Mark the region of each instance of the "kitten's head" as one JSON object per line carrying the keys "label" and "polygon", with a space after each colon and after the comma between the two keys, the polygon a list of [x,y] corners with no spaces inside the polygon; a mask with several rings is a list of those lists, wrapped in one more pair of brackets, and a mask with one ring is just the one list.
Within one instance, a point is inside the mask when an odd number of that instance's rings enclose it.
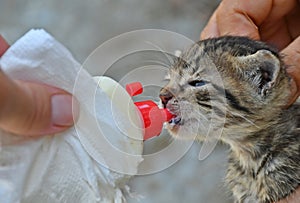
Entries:
{"label": "kitten's head", "polygon": [[286,104],[289,93],[289,79],[285,73],[284,66],[279,56],[277,51],[261,42],[251,40],[244,37],[226,37],[205,40],[199,42],[183,53],[170,69],[167,77],[168,83],[160,92],[160,95],[163,105],[178,116],[168,124],[168,128],[172,135],[180,138],[184,138],[197,135],[206,135],[213,122],[215,128],[223,128],[223,136],[237,137],[248,132],[248,133],[262,129],[275,122],[283,107]]}

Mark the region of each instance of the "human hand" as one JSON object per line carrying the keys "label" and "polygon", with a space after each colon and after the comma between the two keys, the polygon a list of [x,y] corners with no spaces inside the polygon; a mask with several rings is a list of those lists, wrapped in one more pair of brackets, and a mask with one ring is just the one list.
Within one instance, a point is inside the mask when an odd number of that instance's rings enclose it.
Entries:
{"label": "human hand", "polygon": [[223,0],[210,19],[207,25],[201,33],[201,39],[226,35],[231,35],[248,36],[251,38],[264,41],[277,47],[281,52],[284,57],[283,59],[287,67],[287,72],[291,77],[293,79],[291,85],[291,95],[289,105],[293,103],[297,99],[300,94],[300,12],[300,1],[296,0],[259,0],[255,1],[241,0]]}
{"label": "human hand", "polygon": [[[36,136],[57,133],[65,130],[74,124],[74,120],[77,119],[79,111],[79,106],[76,100],[69,93],[57,88],[40,84],[11,79],[0,70],[0,128],[9,132],[22,135],[31,136]],[[9,46],[0,34],[0,57],[2,56],[9,47]],[[73,114],[72,111],[72,99],[73,101]]]}

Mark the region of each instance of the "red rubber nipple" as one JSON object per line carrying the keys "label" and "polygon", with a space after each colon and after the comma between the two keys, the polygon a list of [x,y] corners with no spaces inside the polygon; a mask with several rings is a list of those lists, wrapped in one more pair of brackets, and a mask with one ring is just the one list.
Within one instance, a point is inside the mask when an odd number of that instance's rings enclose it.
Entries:
{"label": "red rubber nipple", "polygon": [[[134,103],[138,109],[139,111],[144,124],[144,140],[147,140],[155,136],[158,136],[161,132],[163,127],[163,123],[169,121],[174,117],[176,117],[167,110],[169,109],[160,109],[156,103],[151,100],[145,100],[147,101],[142,101],[136,102]],[[126,90],[130,96],[135,96],[140,94],[143,92],[143,88],[141,83],[139,82],[135,82],[126,85]]]}

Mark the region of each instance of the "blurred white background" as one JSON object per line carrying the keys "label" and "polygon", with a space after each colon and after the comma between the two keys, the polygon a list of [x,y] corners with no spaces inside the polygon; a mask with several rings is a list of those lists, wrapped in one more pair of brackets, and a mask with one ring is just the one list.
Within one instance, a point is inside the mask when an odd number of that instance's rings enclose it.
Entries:
{"label": "blurred white background", "polygon": [[[107,40],[122,33],[139,29],[162,29],[177,32],[195,41],[199,39],[200,33],[211,14],[218,4],[220,0],[115,0],[0,0],[0,33],[11,44],[31,28],[44,28],[67,47],[79,62],[83,62],[94,49]],[[128,197],[128,203],[142,202],[147,203],[162,203],[167,202],[180,203],[184,202],[193,203],[221,203],[232,202],[230,195],[223,185],[223,181],[227,159],[225,146],[219,145],[205,161],[198,161],[198,155],[200,147],[200,143],[195,143],[189,152],[179,161],[171,167],[161,172],[151,175],[134,177],[130,183],[133,192],[145,197],[139,200]],[[166,140],[158,139],[149,146],[153,148]]]}

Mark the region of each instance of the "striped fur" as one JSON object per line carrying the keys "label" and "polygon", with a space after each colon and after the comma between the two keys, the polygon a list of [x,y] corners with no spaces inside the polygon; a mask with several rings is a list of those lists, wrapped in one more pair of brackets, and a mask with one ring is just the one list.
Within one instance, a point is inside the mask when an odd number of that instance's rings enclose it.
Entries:
{"label": "striped fur", "polygon": [[219,138],[212,133],[208,134],[209,126],[213,123],[218,123],[217,127],[224,127],[220,140],[230,145],[228,169],[226,180],[227,185],[231,190],[236,202],[250,202],[267,203],[277,201],[291,194],[300,183],[300,102],[296,102],[292,107],[285,108],[289,94],[290,79],[286,74],[284,65],[277,50],[261,42],[251,40],[244,37],[232,37],[228,36],[198,42],[182,54],[170,69],[168,77],[168,83],[161,91],[161,95],[173,95],[165,106],[182,119],[179,124],[169,123],[168,128],[172,136],[183,139],[189,139],[196,135],[198,139]]}

